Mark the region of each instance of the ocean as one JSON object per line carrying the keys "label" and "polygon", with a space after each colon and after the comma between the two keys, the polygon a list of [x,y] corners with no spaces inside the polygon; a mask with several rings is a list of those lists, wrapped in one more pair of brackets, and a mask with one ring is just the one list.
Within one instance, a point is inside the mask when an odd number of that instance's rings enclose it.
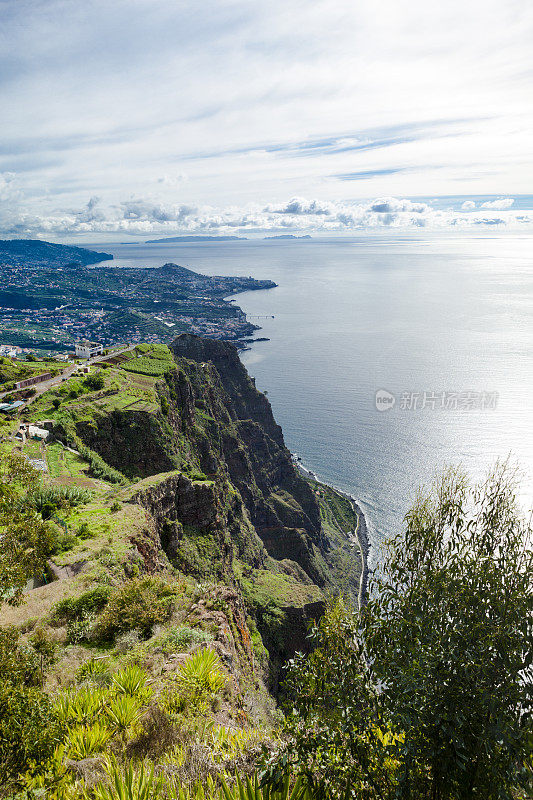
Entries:
{"label": "ocean", "polygon": [[461,466],[478,481],[497,459],[508,458],[522,470],[521,502],[526,509],[532,507],[533,467],[533,236],[514,233],[441,234],[419,231],[413,234],[391,232],[347,238],[299,240],[260,240],[164,244],[89,245],[113,253],[117,265],[158,265],[172,261],[206,274],[244,275],[275,280],[277,289],[237,294],[235,300],[270,341],[254,343],[241,359],[261,390],[266,391],[289,448],[321,479],[356,497],[367,517],[373,558],[377,556],[381,539],[397,531],[418,490],[448,465]]}

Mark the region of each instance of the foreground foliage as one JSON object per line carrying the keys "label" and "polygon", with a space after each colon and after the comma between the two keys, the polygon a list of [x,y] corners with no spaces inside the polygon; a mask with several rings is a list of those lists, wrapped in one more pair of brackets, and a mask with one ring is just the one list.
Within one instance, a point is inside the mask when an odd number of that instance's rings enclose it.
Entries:
{"label": "foreground foliage", "polygon": [[[50,697],[42,691],[47,667],[55,658],[55,646],[39,627],[23,638],[15,628],[0,629],[0,797],[60,800],[350,800],[523,800],[532,795],[532,752],[531,689],[533,646],[531,631],[533,580],[529,529],[516,509],[512,482],[504,470],[497,470],[483,486],[471,489],[460,474],[448,473],[431,493],[422,496],[405,520],[405,531],[390,541],[382,569],[376,574],[371,599],[361,615],[338,597],[310,633],[312,648],[307,656],[297,654],[289,664],[284,687],[285,714],[282,737],[259,757],[264,731],[246,727],[240,674],[227,670],[219,658],[220,644],[210,632],[184,626],[153,628],[177,618],[179,583],[154,576],[136,577],[114,586],[98,586],[55,604],[49,622],[64,629],[69,647],[81,658],[67,688],[59,688]],[[237,726],[224,724],[217,715],[225,697],[240,705]],[[156,668],[155,652],[177,654],[170,670]],[[24,466],[16,463],[3,488],[14,493]],[[121,650],[124,635],[138,644]],[[77,626],[86,633],[73,638]]]}
{"label": "foreground foliage", "polygon": [[405,800],[502,800],[528,796],[533,787],[531,694],[533,650],[532,629],[533,574],[530,529],[517,511],[512,480],[504,468],[498,468],[483,486],[470,489],[462,476],[452,471],[442,479],[432,493],[421,497],[406,519],[405,531],[390,541],[387,556],[361,620],[337,601],[312,633],[317,647],[309,658],[298,657],[291,663],[286,687],[290,697],[286,726],[290,744],[282,759],[270,769],[274,775],[290,763],[325,798],[401,798]]}

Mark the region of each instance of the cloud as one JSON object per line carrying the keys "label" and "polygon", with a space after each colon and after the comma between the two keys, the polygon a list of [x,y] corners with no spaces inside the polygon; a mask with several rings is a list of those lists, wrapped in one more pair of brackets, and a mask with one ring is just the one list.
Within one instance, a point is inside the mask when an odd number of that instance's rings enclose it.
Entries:
{"label": "cloud", "polygon": [[197,209],[193,206],[185,205],[164,205],[160,203],[156,204],[142,199],[131,199],[121,203],[119,207],[122,213],[122,220],[138,220],[157,223],[183,223],[187,218],[196,213]]}
{"label": "cloud", "polygon": [[469,210],[467,214],[455,211],[438,209],[430,204],[405,198],[383,197],[364,202],[336,202],[316,198],[310,199],[299,196],[280,204],[217,207],[155,202],[152,198],[131,198],[112,205],[105,205],[95,196],[78,210],[63,213],[57,212],[47,215],[30,214],[16,209],[9,202],[0,206],[0,227],[10,235],[71,236],[87,234],[110,235],[116,234],[138,236],[149,234],[241,233],[246,234],[281,231],[288,232],[305,232],[326,235],[346,234],[363,229],[462,228],[485,226],[521,226],[533,224],[533,215],[508,211],[497,217],[486,216],[486,213]]}
{"label": "cloud", "polygon": [[475,209],[477,204],[473,201],[469,200],[465,200],[461,205],[461,209],[465,211],[470,211]]}
{"label": "cloud", "polygon": [[166,174],[158,178],[157,182],[166,186],[176,186],[188,180],[188,177],[185,173],[181,172],[174,174]]}
{"label": "cloud", "polygon": [[17,177],[15,173],[11,172],[0,173],[0,202],[12,201],[20,196],[20,191],[17,184]]}
{"label": "cloud", "polygon": [[364,170],[360,171],[334,175],[337,179],[344,181],[350,181],[367,180],[375,177],[386,176],[406,171],[404,168],[384,168],[382,169]]}
{"label": "cloud", "polygon": [[[210,206],[219,210],[204,223],[233,222],[227,208],[254,208],[243,216],[245,225],[271,202],[298,197],[319,198],[320,212],[300,210],[295,215],[338,225],[375,212],[354,211],[354,192],[364,186],[364,197],[401,197],[456,196],[520,195],[530,191],[529,132],[533,126],[533,109],[523,102],[530,83],[533,8],[522,0],[449,0],[445,4],[413,0],[400,10],[397,0],[368,3],[290,0],[251,3],[244,0],[203,0],[201,15],[195,0],[114,0],[45,0],[0,0],[0,107],[4,110],[0,135],[0,172],[22,176],[11,218],[34,220],[74,219],[77,224],[96,225],[90,214],[105,213],[107,225],[175,223],[173,203],[202,209]],[[131,218],[109,210],[129,197],[145,196],[155,188],[151,212],[130,208]],[[420,225],[430,214],[395,210],[381,213],[412,213]],[[84,207],[91,195],[103,198],[93,210]]]}
{"label": "cloud", "polygon": [[486,201],[481,204],[481,207],[486,208],[500,210],[505,210],[510,208],[514,203],[514,198],[500,198],[490,201]]}
{"label": "cloud", "polygon": [[396,198],[377,199],[371,204],[370,208],[373,212],[389,214],[404,213],[411,213],[420,214],[428,212],[431,207],[424,203],[413,202],[405,199],[401,200]]}
{"label": "cloud", "polygon": [[335,209],[335,204],[327,201],[313,200],[310,201],[303,198],[294,197],[287,203],[278,208],[274,205],[269,205],[265,208],[265,212],[277,214],[306,215],[312,215],[327,216],[333,214]]}

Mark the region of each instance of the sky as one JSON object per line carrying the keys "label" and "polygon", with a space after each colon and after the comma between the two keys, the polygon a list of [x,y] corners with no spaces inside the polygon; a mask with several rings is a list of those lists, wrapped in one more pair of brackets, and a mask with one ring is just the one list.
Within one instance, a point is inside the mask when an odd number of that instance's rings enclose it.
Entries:
{"label": "sky", "polygon": [[533,229],[533,4],[528,0],[303,0],[195,0],[0,0],[0,236],[127,241],[156,234],[251,235],[286,233],[341,234],[380,228]]}

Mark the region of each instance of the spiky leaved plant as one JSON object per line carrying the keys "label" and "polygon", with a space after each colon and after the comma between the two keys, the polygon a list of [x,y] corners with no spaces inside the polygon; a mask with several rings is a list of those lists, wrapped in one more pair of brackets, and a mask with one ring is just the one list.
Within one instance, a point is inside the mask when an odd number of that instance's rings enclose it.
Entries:
{"label": "spiky leaved plant", "polygon": [[97,721],[90,726],[85,726],[77,727],[69,731],[68,738],[68,757],[75,760],[80,760],[94,755],[103,752],[111,736],[111,731]]}
{"label": "spiky leaved plant", "polygon": [[120,694],[110,699],[105,708],[105,713],[112,731],[118,734],[125,744],[129,732],[141,719],[143,712],[143,706],[137,699],[124,694]]}
{"label": "spiky leaved plant", "polygon": [[271,784],[261,787],[256,774],[252,780],[248,775],[243,782],[237,774],[234,786],[230,787],[222,777],[222,800],[313,800],[313,794],[302,777],[299,777],[293,784],[289,774],[286,774],[279,784]]}
{"label": "spiky leaved plant", "polygon": [[115,756],[110,756],[106,762],[107,781],[99,783],[93,790],[91,796],[96,800],[158,800],[162,798],[163,776],[155,777],[153,763],[149,768],[142,762],[136,770],[131,762],[123,767],[119,766]]}
{"label": "spiky leaved plant", "polygon": [[138,701],[143,704],[147,704],[153,695],[153,691],[150,687],[148,677],[145,671],[139,666],[133,664],[125,667],[113,676],[112,681],[112,688],[117,695],[123,695],[135,698]]}

